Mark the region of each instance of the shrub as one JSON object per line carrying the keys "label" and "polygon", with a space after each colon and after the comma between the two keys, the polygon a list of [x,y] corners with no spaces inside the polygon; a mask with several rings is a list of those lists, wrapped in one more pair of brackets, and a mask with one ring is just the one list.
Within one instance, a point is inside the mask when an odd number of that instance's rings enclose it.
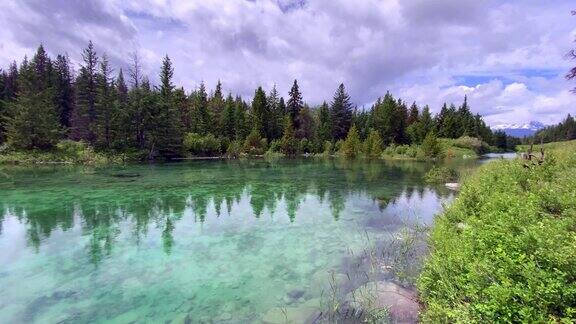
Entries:
{"label": "shrub", "polygon": [[441,183],[454,182],[458,180],[458,174],[456,170],[452,168],[444,167],[437,167],[435,166],[427,172],[424,176],[424,180],[429,183]]}
{"label": "shrub", "polygon": [[232,158],[237,158],[241,156],[242,152],[242,143],[239,141],[232,141],[228,146],[227,150],[226,151],[226,156]]}
{"label": "shrub", "polygon": [[576,317],[576,209],[576,140],[549,152],[543,164],[531,163],[520,160],[504,160],[488,163],[464,182],[458,197],[435,221],[430,240],[432,254],[427,259],[418,281],[419,296],[423,305],[422,322],[475,323],[523,323],[572,323]]}
{"label": "shrub", "polygon": [[244,145],[244,152],[250,155],[262,155],[267,149],[267,140],[261,137],[258,131],[255,129],[250,132],[250,133],[245,140]]}
{"label": "shrub", "polygon": [[489,152],[490,148],[488,144],[478,138],[466,136],[462,136],[454,141],[454,146],[462,148],[467,148],[473,150],[476,154],[481,155]]}
{"label": "shrub", "polygon": [[374,158],[380,157],[382,153],[383,142],[381,137],[378,131],[371,129],[367,138],[364,143],[364,153],[367,157]]}
{"label": "shrub", "polygon": [[347,137],[343,144],[341,145],[340,152],[344,157],[349,158],[355,158],[359,156],[361,151],[361,143],[357,128],[354,124],[350,129],[348,133]]}
{"label": "shrub", "polygon": [[432,132],[431,132],[426,135],[426,136],[422,144],[422,150],[425,157],[430,158],[434,158],[438,157],[441,151],[441,148],[438,142],[436,135]]}
{"label": "shrub", "polygon": [[203,136],[196,133],[187,133],[184,138],[183,146],[185,151],[193,155],[198,156],[211,156],[220,155],[221,151],[221,143],[214,135],[210,134]]}

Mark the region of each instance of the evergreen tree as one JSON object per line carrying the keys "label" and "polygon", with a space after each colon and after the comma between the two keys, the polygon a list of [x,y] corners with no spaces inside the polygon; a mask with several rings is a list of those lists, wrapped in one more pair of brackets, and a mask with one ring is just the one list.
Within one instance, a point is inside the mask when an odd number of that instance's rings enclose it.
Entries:
{"label": "evergreen tree", "polygon": [[297,118],[299,127],[296,132],[296,137],[299,139],[306,139],[311,140],[314,136],[314,128],[315,130],[314,120],[312,114],[308,105],[304,105],[300,111]]}
{"label": "evergreen tree", "polygon": [[301,93],[296,79],[293,84],[293,85],[289,93],[289,98],[287,104],[287,113],[291,119],[292,125],[295,129],[299,129],[298,117],[300,110],[303,106],[303,101]]}
{"label": "evergreen tree", "polygon": [[75,102],[73,84],[72,85],[73,79],[67,57],[62,55],[58,55],[55,62],[55,82],[56,102],[59,119],[60,124],[67,130],[71,127],[71,120]]}
{"label": "evergreen tree", "polygon": [[441,148],[438,141],[436,136],[433,131],[432,131],[427,134],[422,143],[422,149],[425,156],[429,158],[435,158],[439,156],[441,152]]}
{"label": "evergreen tree", "polygon": [[60,129],[56,110],[55,101],[54,90],[50,80],[52,73],[50,60],[47,55],[42,46],[40,46],[37,51],[30,65],[26,59],[21,67],[18,80],[19,90],[16,100],[11,103],[12,115],[8,118],[7,129],[7,141],[14,147],[26,149],[48,149],[54,146],[60,135]]}
{"label": "evergreen tree", "polygon": [[359,156],[361,152],[362,145],[360,139],[358,131],[355,125],[352,125],[347,135],[346,139],[342,145],[341,150],[342,155],[347,158],[355,158]]}
{"label": "evergreen tree", "polygon": [[277,139],[282,136],[284,116],[285,116],[285,107],[281,107],[280,100],[282,100],[282,105],[284,100],[279,97],[275,84],[267,97],[267,103],[270,113],[269,123],[270,127],[270,133],[269,135],[270,139]]}
{"label": "evergreen tree", "polygon": [[387,145],[394,142],[396,136],[394,132],[394,125],[397,121],[396,110],[396,102],[390,93],[387,93],[382,100],[380,97],[375,104],[372,109],[371,126],[379,132],[385,145]]}
{"label": "evergreen tree", "polygon": [[174,71],[170,58],[166,55],[163,60],[160,75],[160,94],[158,106],[158,110],[153,117],[154,130],[153,134],[155,148],[160,156],[164,158],[173,158],[180,155],[180,149],[182,145],[182,138],[179,117],[179,113],[174,99],[174,86],[172,82]]}
{"label": "evergreen tree", "polygon": [[230,140],[234,140],[236,133],[236,123],[235,116],[236,118],[235,109],[235,102],[231,94],[229,94],[225,101],[224,110],[222,115],[222,119],[221,123],[222,127],[222,135]]}
{"label": "evergreen tree", "polygon": [[77,140],[84,140],[93,145],[96,139],[95,125],[96,117],[97,77],[97,67],[98,59],[92,42],[90,41],[87,48],[84,50],[82,55],[83,61],[78,78],[76,80],[76,106],[73,115],[72,137]]}
{"label": "evergreen tree", "polygon": [[415,102],[411,105],[407,123],[408,125],[409,126],[419,121],[419,110]]}
{"label": "evergreen tree", "polygon": [[283,136],[281,139],[281,150],[285,155],[290,156],[295,156],[298,152],[298,142],[295,136],[294,127],[293,127],[291,118],[288,115],[285,119],[285,123],[283,132]]}
{"label": "evergreen tree", "polygon": [[268,121],[269,114],[267,104],[266,95],[262,88],[258,87],[255,92],[255,94],[252,103],[252,109],[251,113],[252,121],[252,130],[258,133],[262,137],[268,138],[268,132],[269,130],[266,124],[267,119]]}
{"label": "evergreen tree", "polygon": [[112,121],[115,107],[114,102],[114,87],[113,80],[111,75],[113,71],[111,69],[106,55],[104,54],[100,62],[100,72],[97,76],[97,95],[95,103],[96,115],[95,126],[98,145],[109,150],[112,140]]}
{"label": "evergreen tree", "polygon": [[214,92],[209,101],[209,108],[210,120],[213,122],[210,126],[210,131],[215,134],[220,134],[222,128],[220,122],[222,118],[222,113],[224,109],[224,100],[222,92],[222,85],[219,79]]}
{"label": "evergreen tree", "polygon": [[246,121],[246,116],[247,106],[242,99],[238,96],[235,101],[235,119],[234,117],[236,123],[235,127],[236,133],[236,140],[242,140],[246,137],[248,133],[248,129]]}
{"label": "evergreen tree", "polygon": [[381,156],[383,147],[383,142],[379,132],[373,129],[371,129],[364,144],[364,153],[367,157],[374,158],[378,158]]}
{"label": "evergreen tree", "polygon": [[191,126],[193,132],[201,135],[205,135],[209,133],[211,123],[210,116],[208,109],[208,102],[207,95],[204,83],[201,83],[200,88],[193,94],[192,105],[192,128]]}
{"label": "evergreen tree", "polygon": [[128,94],[128,88],[125,81],[122,68],[120,70],[114,85],[114,113],[112,116],[112,129],[113,147],[117,149],[124,149],[128,147],[130,143],[130,135],[131,128],[126,126],[131,124],[131,117],[129,109]]}
{"label": "evergreen tree", "polygon": [[326,102],[323,102],[318,111],[318,127],[317,136],[321,143],[332,140],[332,135],[331,122],[329,106]]}
{"label": "evergreen tree", "polygon": [[351,125],[352,117],[352,104],[343,84],[340,84],[334,96],[330,111],[332,123],[331,122],[332,136],[335,140],[343,139],[348,133],[349,129]]}

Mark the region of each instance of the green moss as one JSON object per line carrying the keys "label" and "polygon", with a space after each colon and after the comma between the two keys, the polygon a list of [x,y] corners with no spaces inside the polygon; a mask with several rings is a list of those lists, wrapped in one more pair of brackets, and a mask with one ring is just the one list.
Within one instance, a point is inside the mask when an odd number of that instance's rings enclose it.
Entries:
{"label": "green moss", "polygon": [[503,322],[572,322],[576,317],[576,140],[568,143],[550,145],[545,162],[541,165],[520,160],[500,161],[487,164],[474,175],[465,181],[459,196],[451,206],[436,220],[430,241],[432,253],[427,260],[418,281],[421,301],[425,307],[422,313],[422,322],[455,322],[470,323]]}

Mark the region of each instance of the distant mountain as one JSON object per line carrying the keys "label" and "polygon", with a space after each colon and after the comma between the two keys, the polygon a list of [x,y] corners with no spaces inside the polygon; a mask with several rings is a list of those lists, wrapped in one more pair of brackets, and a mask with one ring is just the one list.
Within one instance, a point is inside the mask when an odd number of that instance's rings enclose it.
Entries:
{"label": "distant mountain", "polygon": [[540,122],[534,121],[524,124],[502,124],[491,127],[494,130],[502,130],[508,135],[521,138],[527,136],[531,136],[535,134],[539,130],[547,126]]}

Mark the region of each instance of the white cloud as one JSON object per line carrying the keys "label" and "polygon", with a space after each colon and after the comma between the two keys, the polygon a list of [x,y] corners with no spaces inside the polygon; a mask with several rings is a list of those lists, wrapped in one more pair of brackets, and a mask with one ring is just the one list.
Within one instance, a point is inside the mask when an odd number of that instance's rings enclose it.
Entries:
{"label": "white cloud", "polygon": [[571,86],[560,77],[541,76],[544,70],[561,75],[571,64],[562,58],[572,44],[574,18],[569,15],[573,5],[569,0],[556,1],[554,5],[534,0],[523,1],[399,0],[370,0],[358,1],[336,0],[219,0],[207,1],[145,0],[140,1],[96,0],[73,3],[63,0],[36,0],[24,2],[9,0],[0,3],[0,17],[5,28],[0,29],[0,64],[5,67],[10,61],[31,53],[41,41],[51,53],[67,52],[77,60],[88,39],[92,39],[99,50],[105,49],[117,66],[123,66],[130,52],[139,47],[146,71],[154,82],[163,54],[169,54],[176,67],[176,81],[190,90],[204,80],[212,88],[220,78],[226,89],[250,97],[258,84],[269,88],[276,83],[281,93],[286,94],[294,78],[298,78],[306,100],[313,104],[330,99],[338,83],[344,81],[357,105],[368,105],[388,90],[419,103],[429,103],[436,111],[444,100],[460,102],[464,94],[468,94],[475,110],[483,114],[492,123],[517,120],[523,122],[539,118],[546,122],[558,122],[576,101],[567,91]]}

